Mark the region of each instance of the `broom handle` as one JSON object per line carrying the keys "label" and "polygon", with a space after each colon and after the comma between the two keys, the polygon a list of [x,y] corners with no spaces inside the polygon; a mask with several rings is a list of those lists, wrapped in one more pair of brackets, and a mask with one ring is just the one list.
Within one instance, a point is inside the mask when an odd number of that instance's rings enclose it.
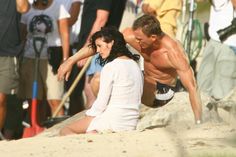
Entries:
{"label": "broom handle", "polygon": [[55,111],[52,116],[52,118],[55,118],[60,110],[63,106],[65,102],[72,92],[83,75],[86,70],[90,64],[92,57],[93,56],[89,57],[85,64],[77,76],[73,83],[70,87],[69,89],[63,97],[59,105]]}

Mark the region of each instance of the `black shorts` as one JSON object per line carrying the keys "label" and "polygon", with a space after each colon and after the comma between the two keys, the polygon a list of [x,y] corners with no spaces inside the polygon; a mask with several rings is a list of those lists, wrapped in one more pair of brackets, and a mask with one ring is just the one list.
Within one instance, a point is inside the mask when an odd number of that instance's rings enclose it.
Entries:
{"label": "black shorts", "polygon": [[168,85],[157,82],[156,86],[155,101],[154,99],[153,106],[156,107],[160,107],[168,103],[174,96],[176,89],[175,87],[172,87]]}

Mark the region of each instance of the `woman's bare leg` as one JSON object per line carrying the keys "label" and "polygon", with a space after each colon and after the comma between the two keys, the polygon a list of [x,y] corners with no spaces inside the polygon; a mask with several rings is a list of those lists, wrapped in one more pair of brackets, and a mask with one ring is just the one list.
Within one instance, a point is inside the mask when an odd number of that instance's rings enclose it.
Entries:
{"label": "woman's bare leg", "polygon": [[90,76],[86,76],[84,88],[84,90],[86,98],[86,106],[87,110],[89,107],[90,109],[93,103],[96,99],[96,97],[93,92],[90,82]]}
{"label": "woman's bare leg", "polygon": [[91,83],[90,82],[91,86],[92,90],[95,96],[97,97],[97,95],[99,91],[100,77],[100,72],[96,72],[91,79],[91,82],[90,80]]}
{"label": "woman's bare leg", "polygon": [[60,130],[60,135],[63,136],[73,134],[81,134],[86,133],[86,131],[89,125],[93,119],[95,117],[87,116],[75,122],[70,124],[67,126],[66,126]]}

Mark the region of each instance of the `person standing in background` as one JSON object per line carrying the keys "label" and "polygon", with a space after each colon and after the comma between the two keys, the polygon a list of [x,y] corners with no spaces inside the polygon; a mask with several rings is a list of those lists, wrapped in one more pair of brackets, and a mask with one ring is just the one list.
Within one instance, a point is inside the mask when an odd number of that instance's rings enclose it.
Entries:
{"label": "person standing in background", "polygon": [[0,132],[4,124],[6,113],[6,102],[7,94],[14,94],[17,92],[19,75],[18,74],[18,60],[17,58],[23,48],[23,44],[21,43],[20,32],[20,26],[19,28],[20,20],[20,14],[23,13],[27,12],[29,8],[28,0],[0,0],[0,6],[2,6],[0,12],[0,48]]}
{"label": "person standing in background", "polygon": [[81,25],[81,21],[83,6],[84,0],[59,0],[60,3],[63,4],[69,13],[70,15],[70,19],[69,17],[68,22],[70,29],[70,44],[73,46],[74,43],[78,42],[78,37],[80,30]]}
{"label": "person standing in background", "polygon": [[159,20],[161,25],[161,29],[168,35],[172,37],[174,37],[176,36],[177,28],[177,19],[181,12],[182,6],[182,0],[144,0],[142,5],[142,9],[143,13],[148,14],[154,15]]}
{"label": "person standing in background", "polygon": [[[37,99],[42,101],[45,96],[50,106],[52,115],[54,113],[61,101],[64,91],[64,82],[58,81],[56,71],[57,73],[56,64],[54,63],[60,64],[64,61],[69,57],[69,34],[68,19],[70,16],[64,7],[56,0],[50,0],[46,1],[40,0],[35,0],[31,6],[30,10],[25,14],[23,14],[21,19],[22,27],[22,32],[24,35],[25,44],[24,53],[20,68],[20,87],[19,91],[18,96],[23,99],[31,100],[32,96],[32,86],[34,78],[34,67],[36,59],[35,58],[35,51],[33,47],[33,43],[35,32],[39,33],[41,35],[45,36],[46,41],[40,54],[40,59],[38,75],[38,92]],[[64,113],[63,109],[61,109],[57,116],[61,116],[65,114]]]}
{"label": "person standing in background", "polygon": [[[80,32],[81,24],[81,20],[84,2],[84,0],[61,0],[59,1],[63,4],[70,14],[70,17],[68,21],[70,29],[70,55],[72,55],[77,52],[78,38]],[[73,115],[85,109],[84,105],[83,94],[82,92],[84,87],[85,77],[82,77],[78,83],[75,87],[75,88],[72,92],[69,97],[69,105],[68,114],[72,116]],[[81,69],[82,68],[75,65],[72,70],[71,76],[67,82],[65,82],[65,87],[67,91],[73,83],[74,81]]]}
{"label": "person standing in background", "polygon": [[[84,3],[82,18],[81,28],[79,36],[78,50],[82,48],[82,47],[86,47],[89,42],[90,38],[95,32],[99,31],[102,27],[107,26],[114,26],[118,29],[121,23],[122,18],[126,3],[126,0],[99,0],[101,1],[93,0],[85,0]],[[98,92],[99,81],[99,77],[101,69],[100,65],[96,63],[96,59],[97,57],[96,55],[93,59],[89,68],[87,71],[85,85],[84,89],[86,97],[87,97],[87,105],[86,105],[89,109],[96,98],[96,94],[94,94]],[[81,62],[79,62],[78,66],[81,66]]]}
{"label": "person standing in background", "polygon": [[[79,36],[79,42],[77,46],[78,50],[86,46],[89,42],[90,38],[95,32],[100,30],[102,28],[100,27],[109,26],[114,26],[118,28],[119,28],[123,14],[125,8],[126,0],[99,0],[101,1],[93,0],[85,0],[84,5],[82,17],[81,28]],[[92,104],[96,97],[93,92],[98,90],[99,81],[97,83],[97,79],[101,70],[101,66],[100,65],[95,63],[96,58],[94,58],[87,73],[85,87],[84,89],[87,101],[86,107],[89,108]],[[83,65],[84,61],[83,61],[76,64],[80,67]],[[92,86],[91,81],[94,82]],[[94,88],[92,90],[92,87],[96,87]]]}
{"label": "person standing in background", "polygon": [[201,91],[203,91],[214,99],[217,100],[221,99],[227,95],[232,89],[236,87],[236,36],[235,32],[236,20],[236,0],[212,0],[211,3],[210,15],[208,32],[209,32],[210,39],[205,48],[203,52],[203,57],[197,76],[198,85]]}

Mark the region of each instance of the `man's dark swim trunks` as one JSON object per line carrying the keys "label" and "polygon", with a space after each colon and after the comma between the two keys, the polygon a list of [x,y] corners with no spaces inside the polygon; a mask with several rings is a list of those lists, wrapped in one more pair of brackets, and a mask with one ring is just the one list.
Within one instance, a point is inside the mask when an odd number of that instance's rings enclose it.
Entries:
{"label": "man's dark swim trunks", "polygon": [[155,99],[153,103],[153,107],[160,107],[164,105],[170,101],[174,96],[176,90],[175,87],[168,86],[168,85],[157,82],[156,87]]}

